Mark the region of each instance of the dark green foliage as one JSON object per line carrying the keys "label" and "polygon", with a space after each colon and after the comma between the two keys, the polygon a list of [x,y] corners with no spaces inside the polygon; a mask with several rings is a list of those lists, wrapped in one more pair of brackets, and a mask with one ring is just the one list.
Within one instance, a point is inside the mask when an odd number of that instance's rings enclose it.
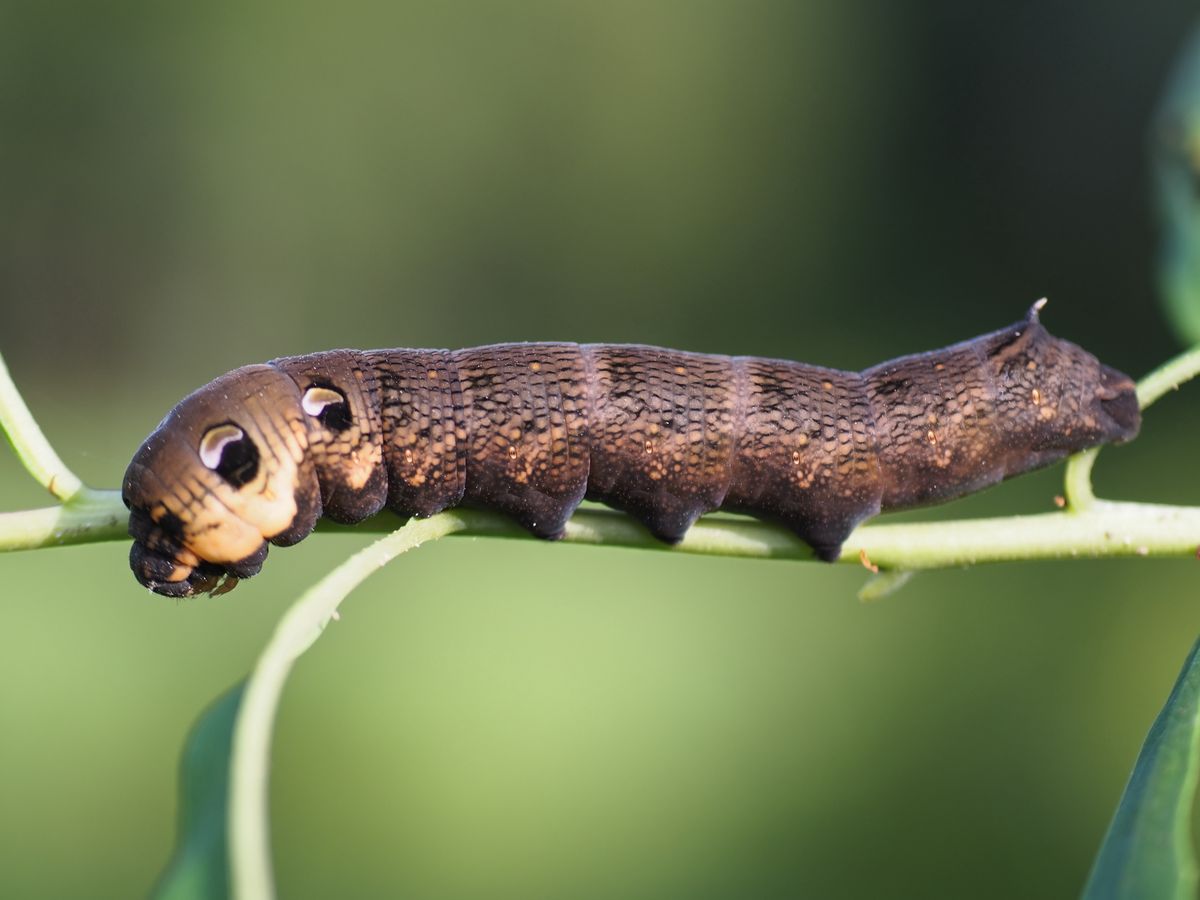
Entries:
{"label": "dark green foliage", "polygon": [[229,896],[229,878],[227,840],[229,769],[233,732],[245,685],[240,683],[223,695],[203,713],[189,734],[180,765],[180,813],[175,853],[152,894],[158,900],[215,900]]}

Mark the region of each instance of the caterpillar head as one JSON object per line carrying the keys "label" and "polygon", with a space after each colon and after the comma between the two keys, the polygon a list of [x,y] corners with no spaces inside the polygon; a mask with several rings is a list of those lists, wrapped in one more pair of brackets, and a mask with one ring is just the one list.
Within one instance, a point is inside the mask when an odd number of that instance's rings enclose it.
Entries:
{"label": "caterpillar head", "polygon": [[[996,400],[1008,441],[1021,448],[1031,462],[1040,463],[1104,443],[1124,443],[1136,437],[1142,420],[1134,382],[1129,376],[1100,362],[1095,356],[1075,344],[1048,334],[1037,316],[1046,301],[1040,301],[1030,310],[1026,321],[984,338],[983,353],[992,370],[997,395]],[[1010,469],[1010,473],[1032,467],[1023,465]]]}
{"label": "caterpillar head", "polygon": [[292,378],[272,366],[258,365],[235,370],[189,395],[172,410],[141,446],[126,471],[122,498],[131,511],[130,532],[135,541],[130,554],[131,567],[139,582],[157,593],[178,597],[229,591],[240,579],[258,573],[271,543],[290,544],[310,533],[320,512],[320,493],[312,464],[307,461],[308,436],[301,390]]}

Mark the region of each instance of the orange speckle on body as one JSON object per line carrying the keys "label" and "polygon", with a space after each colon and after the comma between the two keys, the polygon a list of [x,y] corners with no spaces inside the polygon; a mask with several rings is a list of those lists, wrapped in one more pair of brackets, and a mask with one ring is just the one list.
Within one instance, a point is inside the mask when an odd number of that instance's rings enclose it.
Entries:
{"label": "orange speckle on body", "polygon": [[427,377],[432,380],[436,380],[438,378],[438,374],[436,370],[431,369],[427,371]]}
{"label": "orange speckle on body", "polygon": [[532,372],[538,372],[542,369],[540,363],[535,361],[530,363],[529,367]]}

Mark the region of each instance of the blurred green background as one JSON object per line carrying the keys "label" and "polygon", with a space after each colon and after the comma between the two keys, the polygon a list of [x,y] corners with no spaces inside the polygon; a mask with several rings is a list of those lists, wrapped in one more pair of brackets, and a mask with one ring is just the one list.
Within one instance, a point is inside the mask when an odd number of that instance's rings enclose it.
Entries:
{"label": "blurred green background", "polygon": [[[1047,326],[1137,376],[1176,351],[1155,298],[1146,137],[1153,106],[1194,14],[1194,4],[878,2],[477,3],[7,3],[0,6],[0,350],[64,460],[95,486],[116,487],[131,452],[169,407],[192,388],[239,364],[329,347],[456,346],[521,339],[646,342],[704,351],[780,356],[851,369],[1010,323],[1048,294]],[[466,898],[1061,897],[1078,893],[1141,742],[1200,626],[1195,561],[1007,565],[923,575],[886,603],[858,604],[863,570],[457,538],[423,548],[378,574],[344,606],[342,620],[299,665],[282,703],[272,781],[274,839],[281,896]],[[175,604],[135,586],[122,543],[0,557],[0,894],[16,897],[131,897],[147,892],[173,844],[177,758],[189,726],[208,702],[247,672],[278,616],[296,594],[368,537],[321,536],[273,556],[263,575],[224,597]],[[1197,392],[1187,390],[1154,408],[1138,443],[1103,454],[1095,476],[1102,495],[1196,503]],[[1050,509],[1061,469],[1020,480],[925,517]],[[0,453],[0,509],[45,505],[46,497],[7,453]]]}

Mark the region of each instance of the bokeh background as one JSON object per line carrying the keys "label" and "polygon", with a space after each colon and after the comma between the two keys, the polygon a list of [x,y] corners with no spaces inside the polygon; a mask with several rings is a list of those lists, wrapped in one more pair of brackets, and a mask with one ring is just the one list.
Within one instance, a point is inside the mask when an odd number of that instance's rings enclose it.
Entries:
{"label": "bokeh background", "polygon": [[[134,448],[175,400],[221,372],[255,360],[331,347],[454,346],[523,339],[650,342],[694,350],[780,356],[852,369],[1005,325],[1048,294],[1047,326],[1138,376],[1177,350],[1156,302],[1146,143],[1153,106],[1194,15],[1194,3],[1048,2],[520,2],[437,3],[7,3],[0,6],[0,350],[63,458],[95,486],[115,487]],[[1141,742],[1200,626],[1196,561],[1008,565],[925,574],[882,604],[857,603],[861,569],[452,538],[400,559],[351,597],[340,621],[298,666],[281,707],[272,784],[274,840],[282,896],[463,898],[1064,897],[1078,892]],[[208,702],[245,674],[289,600],[368,537],[321,536],[273,556],[261,577],[226,596],[177,604],[136,587],[121,543],[0,557],[0,893],[14,897],[131,897],[146,893],[171,851],[178,755],[189,726]],[[1197,392],[1185,391],[1154,408],[1138,443],[1103,453],[1095,476],[1101,494],[1196,503]],[[1060,468],[1011,483],[925,518],[1050,509]],[[0,509],[45,505],[46,497],[7,453],[0,453]]]}

